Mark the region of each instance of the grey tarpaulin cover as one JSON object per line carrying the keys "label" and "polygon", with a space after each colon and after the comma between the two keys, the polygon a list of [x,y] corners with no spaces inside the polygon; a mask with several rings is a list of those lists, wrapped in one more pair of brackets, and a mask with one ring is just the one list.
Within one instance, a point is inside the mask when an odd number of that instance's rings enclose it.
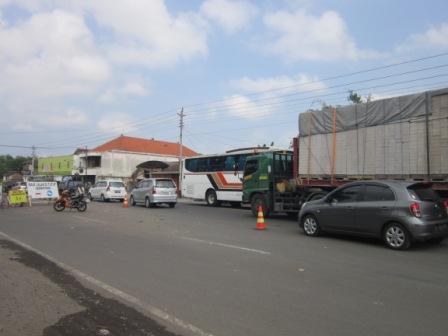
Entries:
{"label": "grey tarpaulin cover", "polygon": [[[379,125],[402,121],[413,118],[421,117],[425,116],[426,110],[426,93],[418,93],[409,95],[396,97],[336,108],[336,131],[339,132],[359,128]],[[321,110],[315,110],[302,113],[299,116],[299,132],[301,136],[306,136],[310,134],[320,134],[331,133],[333,128],[333,114],[331,108],[327,107]]]}

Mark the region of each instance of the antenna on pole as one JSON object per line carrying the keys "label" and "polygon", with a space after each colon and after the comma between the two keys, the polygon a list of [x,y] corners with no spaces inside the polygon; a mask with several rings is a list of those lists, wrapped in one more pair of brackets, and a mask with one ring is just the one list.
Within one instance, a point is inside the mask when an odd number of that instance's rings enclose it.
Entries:
{"label": "antenna on pole", "polygon": [[179,188],[180,196],[182,196],[182,175],[183,169],[182,165],[183,157],[183,136],[184,118],[185,116],[183,107],[182,106],[180,113],[176,114],[179,115],[180,119],[179,125],[180,129],[179,144]]}

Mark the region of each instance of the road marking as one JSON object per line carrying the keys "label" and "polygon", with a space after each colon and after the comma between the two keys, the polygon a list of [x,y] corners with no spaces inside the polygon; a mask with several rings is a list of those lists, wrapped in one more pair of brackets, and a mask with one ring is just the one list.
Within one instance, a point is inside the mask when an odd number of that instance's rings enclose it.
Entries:
{"label": "road marking", "polygon": [[71,216],[71,217],[89,222],[89,221],[94,222],[96,222],[102,224],[106,224],[106,222],[101,220],[85,217],[74,215]]}
{"label": "road marking", "polygon": [[148,314],[168,322],[176,326],[187,330],[198,336],[215,336],[212,334],[208,333],[193,325],[167,313],[156,307],[146,303],[135,297],[120,290],[97,279],[75,268],[63,263],[43,252],[34,248],[29,245],[18,240],[1,231],[0,230],[0,235],[22,247],[33,252],[54,263],[65,270],[82,279],[116,296],[125,301],[138,307]]}
{"label": "road marking", "polygon": [[271,252],[255,249],[248,248],[234,245],[221,243],[217,242],[203,240],[189,237],[181,237],[181,239],[187,240],[204,243],[209,245],[216,246],[226,247],[230,248],[237,249],[249,252],[257,253],[265,255],[271,255]]}

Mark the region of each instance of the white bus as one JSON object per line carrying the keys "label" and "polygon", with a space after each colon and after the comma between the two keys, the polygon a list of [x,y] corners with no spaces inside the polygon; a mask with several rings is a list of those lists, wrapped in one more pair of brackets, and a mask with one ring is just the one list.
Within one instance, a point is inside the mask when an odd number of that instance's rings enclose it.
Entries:
{"label": "white bus", "polygon": [[242,199],[242,184],[241,180],[243,173],[246,158],[260,152],[271,151],[276,149],[268,147],[255,147],[251,148],[244,148],[227,151],[223,154],[206,155],[184,159],[183,163],[182,180],[182,196],[196,200],[205,200],[209,206],[218,206],[223,202],[228,202],[233,206],[240,206]]}

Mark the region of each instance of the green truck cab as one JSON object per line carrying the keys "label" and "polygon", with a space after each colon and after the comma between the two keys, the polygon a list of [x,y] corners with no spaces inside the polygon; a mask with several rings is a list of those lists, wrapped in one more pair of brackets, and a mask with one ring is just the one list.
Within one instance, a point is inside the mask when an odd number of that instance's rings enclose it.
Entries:
{"label": "green truck cab", "polygon": [[258,211],[258,207],[262,206],[264,215],[267,216],[273,212],[284,212],[293,215],[297,214],[298,206],[295,189],[291,187],[293,178],[293,153],[290,151],[273,151],[271,152],[264,152],[247,158],[246,160],[243,178],[243,195],[242,200],[243,204],[250,205],[254,216]]}
{"label": "green truck cab", "polygon": [[295,217],[303,203],[312,200],[323,197],[327,192],[333,188],[324,189],[311,186],[298,186],[294,173],[294,163],[295,157],[292,151],[280,150],[259,153],[253,156],[247,157],[242,180],[243,184],[243,192],[242,201],[243,205],[249,205],[254,216],[257,216],[258,208],[262,207],[264,216],[268,216],[273,213],[284,213],[291,217]]}

